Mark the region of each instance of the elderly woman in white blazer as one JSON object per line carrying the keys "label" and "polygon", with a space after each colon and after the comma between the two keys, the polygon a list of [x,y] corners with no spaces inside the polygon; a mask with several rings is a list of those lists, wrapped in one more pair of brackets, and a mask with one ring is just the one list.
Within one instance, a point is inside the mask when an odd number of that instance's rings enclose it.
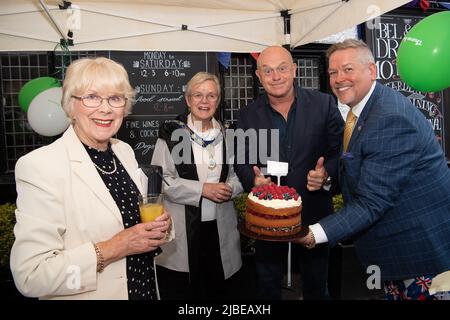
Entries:
{"label": "elderly woman in white blazer", "polygon": [[127,144],[111,137],[118,131],[124,117],[130,110],[135,94],[129,83],[128,76],[122,65],[105,58],[85,58],[73,62],[67,70],[63,88],[63,107],[72,123],[63,136],[53,143],[29,153],[18,160],[15,171],[18,196],[16,213],[15,240],[11,253],[11,270],[18,290],[26,296],[48,299],[156,299],[158,295],[153,265],[153,257],[160,252],[159,247],[167,242],[165,234],[171,224],[167,212],[154,222],[140,223],[137,195],[143,192],[138,167],[132,148]]}
{"label": "elderly woman in white blazer", "polygon": [[[185,99],[190,109],[190,114],[179,117],[179,121],[166,122],[160,129],[160,134],[153,153],[152,164],[162,166],[164,176],[168,183],[164,185],[165,206],[172,216],[177,235],[174,241],[163,246],[163,253],[156,259],[162,299],[213,299],[228,298],[223,294],[226,290],[228,279],[239,270],[242,264],[239,233],[237,229],[237,216],[232,199],[240,194],[243,189],[233,169],[232,160],[227,158],[223,127],[213,118],[220,100],[220,85],[216,76],[205,72],[199,72],[186,85]],[[180,133],[186,137],[182,155],[183,161],[178,157],[181,144],[171,139]],[[176,155],[172,157],[172,149]]]}

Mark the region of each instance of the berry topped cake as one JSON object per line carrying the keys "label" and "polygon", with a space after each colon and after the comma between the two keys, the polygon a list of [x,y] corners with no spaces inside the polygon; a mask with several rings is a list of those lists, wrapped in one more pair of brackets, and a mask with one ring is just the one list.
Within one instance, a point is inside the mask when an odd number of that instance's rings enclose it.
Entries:
{"label": "berry topped cake", "polygon": [[298,233],[301,227],[301,216],[300,214],[302,206],[301,198],[294,188],[290,188],[286,186],[281,186],[271,183],[271,184],[254,187],[248,196],[246,213],[245,218],[246,228],[251,231],[258,234],[272,236],[289,236]]}

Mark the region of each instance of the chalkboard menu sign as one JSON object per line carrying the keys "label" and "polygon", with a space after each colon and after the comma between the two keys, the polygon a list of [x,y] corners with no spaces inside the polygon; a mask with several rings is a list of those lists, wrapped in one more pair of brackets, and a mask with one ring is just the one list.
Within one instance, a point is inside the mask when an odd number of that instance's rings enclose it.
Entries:
{"label": "chalkboard menu sign", "polygon": [[200,71],[207,71],[207,53],[187,52],[167,52],[163,51],[133,52],[111,51],[111,58],[123,65],[129,74],[130,82],[137,92],[136,101],[131,114],[126,117],[117,135],[118,138],[130,144],[134,149],[138,162],[144,164],[150,164],[153,151],[158,135],[159,128],[164,121],[173,119],[178,115],[186,111],[186,104],[184,98],[184,87],[191,77]]}
{"label": "chalkboard menu sign", "polygon": [[[377,68],[377,81],[398,91],[409,98],[414,105],[421,111],[430,122],[434,130],[435,134],[443,149],[445,149],[444,122],[444,92],[427,93],[415,90],[403,82],[398,74],[396,65],[397,51],[404,36],[411,28],[424,17],[400,14],[396,15],[386,14],[366,23],[366,39],[374,54]],[[417,61],[417,63],[426,63],[426,61]]]}

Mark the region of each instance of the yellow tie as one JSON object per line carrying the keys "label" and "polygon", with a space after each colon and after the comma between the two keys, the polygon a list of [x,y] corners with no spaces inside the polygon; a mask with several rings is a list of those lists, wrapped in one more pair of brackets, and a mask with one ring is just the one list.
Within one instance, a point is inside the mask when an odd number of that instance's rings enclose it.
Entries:
{"label": "yellow tie", "polygon": [[353,113],[351,109],[350,109],[347,115],[346,121],[345,124],[344,133],[343,144],[344,152],[346,152],[352,133],[354,126],[356,122],[357,118]]}

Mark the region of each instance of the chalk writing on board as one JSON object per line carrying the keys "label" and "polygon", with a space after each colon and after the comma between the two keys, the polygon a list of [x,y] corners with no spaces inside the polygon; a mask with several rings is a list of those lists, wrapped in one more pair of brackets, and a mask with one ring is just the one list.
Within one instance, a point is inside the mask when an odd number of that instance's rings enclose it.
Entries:
{"label": "chalk writing on board", "polygon": [[123,52],[111,51],[111,58],[121,63],[127,71],[132,85],[136,92],[136,99],[130,115],[125,119],[117,135],[119,139],[123,140],[132,145],[139,163],[150,163],[160,126],[165,121],[173,119],[187,110],[184,95],[185,87],[190,78],[198,72],[207,70],[207,64],[206,53],[194,52],[171,52],[159,51],[137,52]]}

